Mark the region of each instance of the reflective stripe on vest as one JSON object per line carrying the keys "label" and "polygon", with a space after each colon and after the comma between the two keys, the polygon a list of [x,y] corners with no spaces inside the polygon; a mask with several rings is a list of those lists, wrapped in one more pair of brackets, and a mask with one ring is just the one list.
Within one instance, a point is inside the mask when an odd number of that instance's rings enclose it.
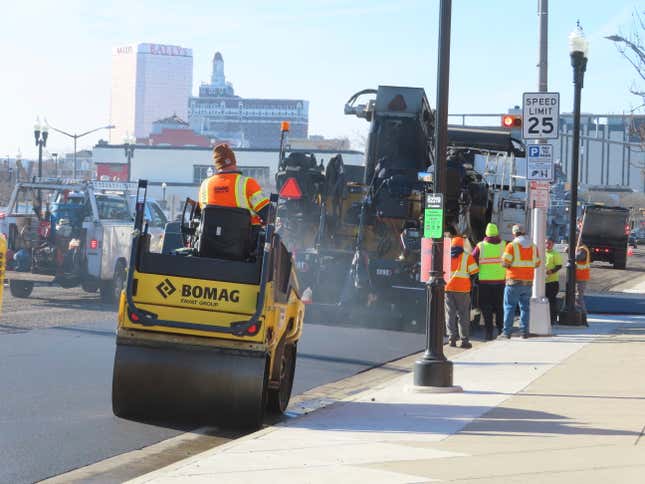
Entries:
{"label": "reflective stripe on vest", "polygon": [[522,259],[521,256],[520,244],[514,242],[512,243],[513,253],[513,260],[510,267],[515,267],[530,268],[532,269],[536,267],[538,258],[537,259],[537,254],[534,246],[531,246],[531,251],[532,255],[531,259]]}
{"label": "reflective stripe on vest", "polygon": [[245,208],[252,212],[247,200],[246,193],[246,188],[247,178],[242,175],[238,174],[235,183],[235,197],[236,203],[239,208]]}
{"label": "reflective stripe on vest", "polygon": [[502,258],[503,248],[502,243],[498,244],[483,241],[478,244],[480,257],[479,258],[479,277],[480,281],[487,281],[494,280],[503,281],[505,277],[505,269],[502,265]]}
{"label": "reflective stripe on vest", "polygon": [[461,258],[458,269],[451,273],[451,278],[456,277],[469,278],[468,267],[467,265],[468,259],[467,255],[464,251],[460,256]]}
{"label": "reflective stripe on vest", "polygon": [[513,260],[510,261],[507,253],[504,258],[510,263],[510,268],[507,268],[506,273],[506,279],[526,281],[532,281],[534,276],[534,270],[538,263],[537,251],[533,243],[530,248],[525,249],[525,252],[529,249],[531,253],[530,258],[524,259],[521,257],[522,251],[518,242],[511,242],[511,246],[513,253]]}
{"label": "reflective stripe on vest", "polygon": [[461,258],[458,263],[457,270],[451,272],[450,278],[446,286],[446,291],[459,292],[469,292],[471,288],[468,264],[468,254],[464,251],[460,256]]}

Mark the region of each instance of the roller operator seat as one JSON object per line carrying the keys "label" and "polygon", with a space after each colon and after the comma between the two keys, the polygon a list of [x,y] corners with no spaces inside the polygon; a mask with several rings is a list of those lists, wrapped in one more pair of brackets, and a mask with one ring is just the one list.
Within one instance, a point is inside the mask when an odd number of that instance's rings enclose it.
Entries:
{"label": "roller operator seat", "polygon": [[200,233],[198,243],[198,256],[203,257],[242,261],[249,258],[254,248],[253,244],[254,240],[250,212],[246,208],[230,207],[215,205],[207,205],[201,209]]}

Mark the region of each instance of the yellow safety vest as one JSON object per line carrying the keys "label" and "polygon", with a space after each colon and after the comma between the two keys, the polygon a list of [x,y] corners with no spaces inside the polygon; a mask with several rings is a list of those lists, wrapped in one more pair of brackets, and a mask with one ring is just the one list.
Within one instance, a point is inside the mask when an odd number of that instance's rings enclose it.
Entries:
{"label": "yellow safety vest", "polygon": [[[549,251],[546,251],[546,270],[553,270],[557,266],[562,266],[562,259],[560,254],[553,249]],[[558,272],[556,272],[551,274],[547,274],[545,281],[546,283],[559,281],[559,276]]]}
{"label": "yellow safety vest", "polygon": [[502,266],[503,241],[498,244],[494,244],[486,241],[482,241],[477,244],[479,248],[479,281],[486,281],[496,280],[504,282],[506,269]]}

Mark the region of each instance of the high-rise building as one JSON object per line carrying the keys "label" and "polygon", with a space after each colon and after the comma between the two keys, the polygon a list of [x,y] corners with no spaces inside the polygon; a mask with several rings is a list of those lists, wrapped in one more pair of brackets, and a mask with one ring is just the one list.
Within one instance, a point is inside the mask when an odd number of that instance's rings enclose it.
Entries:
{"label": "high-rise building", "polygon": [[274,148],[279,146],[280,134],[280,122],[290,121],[290,138],[307,138],[308,126],[308,100],[243,98],[235,94],[232,84],[226,81],[224,70],[224,62],[221,53],[216,52],[213,59],[211,82],[202,84],[199,89],[199,96],[190,98],[188,119],[191,127],[200,134],[217,139],[224,139],[239,147],[258,148]]}
{"label": "high-rise building", "polygon": [[154,121],[175,115],[186,120],[188,116],[188,100],[192,92],[192,75],[193,67],[192,50],[178,46],[143,43],[114,48],[112,55],[111,107],[110,112],[111,123],[116,126],[110,133],[110,143],[121,143],[127,133],[141,139],[149,136]]}

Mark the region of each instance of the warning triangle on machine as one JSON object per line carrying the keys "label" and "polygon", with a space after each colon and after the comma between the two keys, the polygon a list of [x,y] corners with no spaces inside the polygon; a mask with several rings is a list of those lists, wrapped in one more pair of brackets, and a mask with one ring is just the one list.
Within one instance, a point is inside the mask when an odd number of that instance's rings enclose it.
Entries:
{"label": "warning triangle on machine", "polygon": [[286,199],[300,199],[302,196],[302,192],[295,178],[291,177],[286,180],[279,193],[279,197]]}

